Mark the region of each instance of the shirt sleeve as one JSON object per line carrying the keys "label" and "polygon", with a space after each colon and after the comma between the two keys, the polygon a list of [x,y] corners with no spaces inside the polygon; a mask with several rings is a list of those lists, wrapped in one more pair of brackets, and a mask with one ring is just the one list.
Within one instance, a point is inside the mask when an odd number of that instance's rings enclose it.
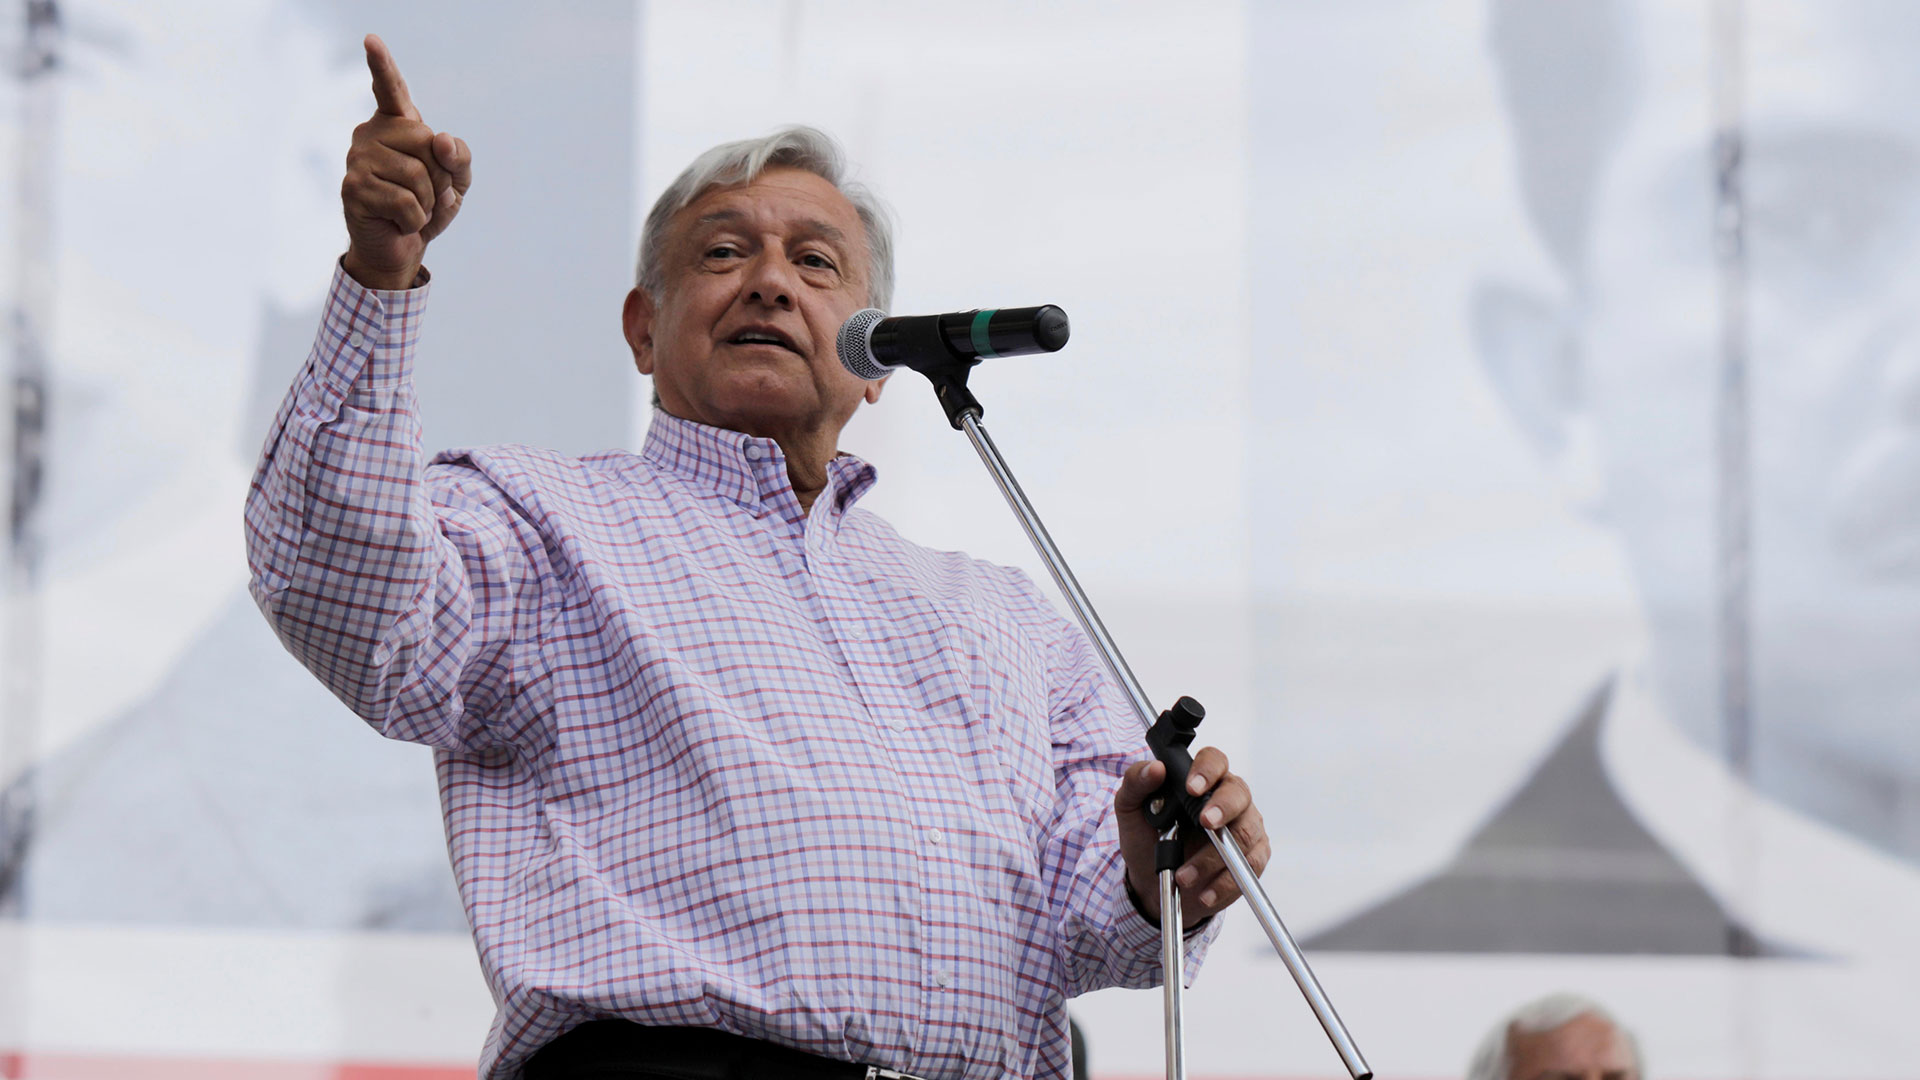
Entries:
{"label": "shirt sleeve", "polygon": [[543,545],[532,523],[476,469],[461,461],[427,465],[411,370],[429,288],[370,291],[337,267],[316,340],[269,430],[244,511],[251,594],[286,648],[359,716],[387,736],[449,749],[476,749],[512,738],[509,716],[522,691],[535,680],[546,564]]}
{"label": "shirt sleeve", "polygon": [[[1068,997],[1107,987],[1145,988],[1161,984],[1160,927],[1144,918],[1128,896],[1112,801],[1125,768],[1148,755],[1142,727],[1081,630],[1060,618],[1051,656],[1053,686],[1051,706],[1056,793],[1054,825],[1047,833],[1042,861],[1053,909],[1058,915],[1058,944]],[[1190,933],[1185,940],[1183,975],[1191,982],[1222,923],[1218,916]]]}

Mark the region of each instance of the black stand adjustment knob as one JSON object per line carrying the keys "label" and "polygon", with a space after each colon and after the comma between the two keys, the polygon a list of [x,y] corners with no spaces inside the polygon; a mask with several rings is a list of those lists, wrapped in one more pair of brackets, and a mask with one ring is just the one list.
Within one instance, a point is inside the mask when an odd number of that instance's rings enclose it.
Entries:
{"label": "black stand adjustment knob", "polygon": [[1171,708],[1163,712],[1148,731],[1147,741],[1150,748],[1166,768],[1165,781],[1156,796],[1148,802],[1146,814],[1149,821],[1156,829],[1163,831],[1176,821],[1199,830],[1199,814],[1207,799],[1189,794],[1187,787],[1192,758],[1189,748],[1205,715],[1204,707],[1191,697],[1181,696]]}

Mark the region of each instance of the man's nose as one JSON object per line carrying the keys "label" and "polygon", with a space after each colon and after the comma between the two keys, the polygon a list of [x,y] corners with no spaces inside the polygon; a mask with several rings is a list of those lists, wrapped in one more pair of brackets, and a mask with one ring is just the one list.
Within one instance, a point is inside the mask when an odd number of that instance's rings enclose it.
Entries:
{"label": "man's nose", "polygon": [[769,248],[752,261],[746,284],[750,301],[789,310],[794,306],[795,282],[793,271],[783,253]]}

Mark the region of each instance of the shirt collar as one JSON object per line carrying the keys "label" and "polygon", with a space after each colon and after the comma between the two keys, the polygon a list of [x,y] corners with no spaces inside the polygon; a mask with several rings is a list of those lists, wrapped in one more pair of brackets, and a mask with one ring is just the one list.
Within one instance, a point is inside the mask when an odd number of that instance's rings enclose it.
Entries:
{"label": "shirt collar", "polygon": [[[791,491],[784,454],[775,440],[693,422],[655,408],[641,453],[643,459],[673,471],[695,484],[756,510],[767,505],[776,494]],[[841,453],[827,465],[828,482],[820,497],[842,514],[877,482],[877,469],[855,455]]]}

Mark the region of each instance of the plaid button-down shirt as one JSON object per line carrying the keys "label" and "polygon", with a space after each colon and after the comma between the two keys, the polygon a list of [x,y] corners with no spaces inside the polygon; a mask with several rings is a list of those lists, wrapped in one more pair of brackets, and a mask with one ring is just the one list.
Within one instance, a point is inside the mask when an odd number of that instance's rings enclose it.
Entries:
{"label": "plaid button-down shirt", "polygon": [[[1019,572],[911,544],[855,502],[876,480],[872,466],[843,454],[809,513],[795,499],[777,443],[656,414],[643,450],[575,458],[519,446],[460,449],[424,460],[410,366],[428,289],[371,292],[337,271],[316,344],[274,422],[245,511],[253,595],[286,646],[358,715],[388,736],[434,745],[452,862],[497,1010],[480,1073],[506,1079],[542,1044],[590,1017],[717,1027],[826,1055],[934,1077],[1068,1076],[1064,999],[1098,987],[1158,982],[1158,935],[1126,899],[1110,800],[1124,765],[1144,753],[1140,729],[1084,639]],[[1188,944],[1196,964],[1213,928]]]}

